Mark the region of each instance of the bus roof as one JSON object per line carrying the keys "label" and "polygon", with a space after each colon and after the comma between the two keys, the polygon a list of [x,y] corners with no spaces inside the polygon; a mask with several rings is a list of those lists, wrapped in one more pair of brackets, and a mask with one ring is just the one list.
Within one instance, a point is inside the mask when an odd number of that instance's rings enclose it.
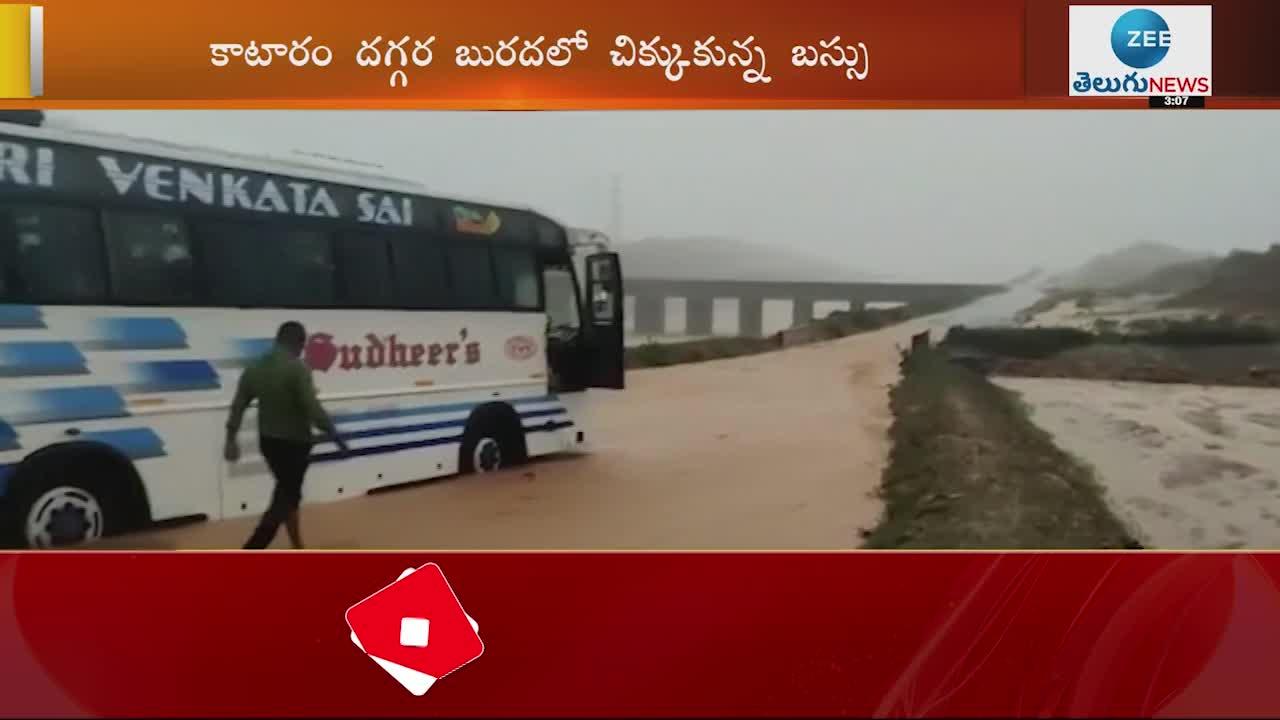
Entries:
{"label": "bus roof", "polygon": [[493,207],[500,210],[514,210],[534,214],[564,227],[563,223],[529,207],[493,203],[489,201],[453,195],[443,196],[432,193],[425,184],[397,177],[291,158],[253,155],[220,149],[191,146],[170,142],[88,130],[27,126],[0,122],[0,134],[96,149],[105,149],[184,162],[197,163],[244,171],[280,175],[315,181],[328,182],[377,190],[416,195],[435,200]]}

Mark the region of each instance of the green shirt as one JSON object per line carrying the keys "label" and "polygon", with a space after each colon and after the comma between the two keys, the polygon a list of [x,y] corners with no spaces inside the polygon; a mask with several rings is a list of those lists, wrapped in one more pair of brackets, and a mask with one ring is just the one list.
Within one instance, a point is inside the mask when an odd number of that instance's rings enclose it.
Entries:
{"label": "green shirt", "polygon": [[327,417],[319,403],[310,370],[301,359],[282,349],[275,348],[247,368],[241,375],[228,422],[228,428],[234,431],[239,429],[243,414],[252,401],[258,400],[258,429],[261,436],[307,443],[313,442],[312,428],[321,425]]}

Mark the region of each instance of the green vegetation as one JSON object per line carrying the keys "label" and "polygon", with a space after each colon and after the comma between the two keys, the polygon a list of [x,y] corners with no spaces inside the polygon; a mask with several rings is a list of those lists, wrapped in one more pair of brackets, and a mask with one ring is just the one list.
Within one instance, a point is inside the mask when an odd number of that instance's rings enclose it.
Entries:
{"label": "green vegetation", "polygon": [[1154,326],[1146,331],[1132,332],[1125,336],[1128,341],[1154,345],[1171,346],[1209,346],[1266,344],[1280,342],[1280,333],[1264,325],[1235,320],[1229,316],[1224,315],[1216,318],[1206,317],[1185,321],[1166,322]]}
{"label": "green vegetation", "polygon": [[1078,348],[1097,345],[1143,345],[1173,347],[1201,347],[1272,344],[1280,342],[1280,332],[1260,324],[1239,321],[1228,316],[1206,317],[1187,320],[1155,320],[1131,323],[1122,333],[1114,322],[1101,319],[1096,323],[1094,332],[1073,328],[1046,327],[1018,328],[967,328],[960,326],[951,328],[943,342],[944,346],[1011,358],[1040,359]]}
{"label": "green vegetation", "polygon": [[1045,433],[1032,424],[1018,399],[975,373],[950,362],[937,350],[922,350],[905,358],[903,378],[890,394],[895,420],[890,432],[894,447],[881,484],[887,510],[881,524],[866,538],[868,548],[936,549],[951,548],[1022,549],[1095,549],[1140,547],[1106,506],[1091,473],[1058,448]]}
{"label": "green vegetation", "polygon": [[836,311],[813,324],[826,339],[834,339],[849,335],[878,329],[903,322],[922,314],[927,314],[931,311],[927,308],[915,309],[906,306],[884,309],[860,309],[849,311]]}
{"label": "green vegetation", "polygon": [[636,368],[659,367],[755,354],[779,348],[779,339],[775,336],[767,338],[717,338],[674,343],[661,343],[651,342],[632,348],[628,348],[626,354],[626,365],[628,369]]}
{"label": "green vegetation", "polygon": [[1092,345],[1099,337],[1093,333],[1080,329],[1051,327],[1041,328],[968,328],[957,326],[949,329],[942,345],[950,348],[962,348],[1000,356],[1022,358],[1045,358],[1070,349]]}

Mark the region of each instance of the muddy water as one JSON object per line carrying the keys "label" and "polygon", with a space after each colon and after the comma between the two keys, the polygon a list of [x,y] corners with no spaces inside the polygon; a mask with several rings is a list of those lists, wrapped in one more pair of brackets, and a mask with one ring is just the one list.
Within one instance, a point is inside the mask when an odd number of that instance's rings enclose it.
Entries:
{"label": "muddy water", "polygon": [[[628,373],[627,391],[602,394],[590,427],[599,450],[589,456],[562,458],[488,476],[466,477],[304,509],[304,537],[312,548],[611,549],[828,549],[857,547],[861,529],[875,525],[882,507],[874,496],[888,453],[888,389],[898,378],[896,346],[930,325],[918,322],[837,341],[749,357]],[[110,540],[102,548],[235,548],[251,532],[252,518],[157,531]],[[285,547],[283,532],[273,547]]]}
{"label": "muddy water", "polygon": [[1280,390],[1020,378],[997,380],[1000,385],[1018,392],[1032,409],[1033,421],[1052,435],[1057,445],[1093,466],[1112,507],[1149,546],[1174,549],[1239,547],[1280,549]]}

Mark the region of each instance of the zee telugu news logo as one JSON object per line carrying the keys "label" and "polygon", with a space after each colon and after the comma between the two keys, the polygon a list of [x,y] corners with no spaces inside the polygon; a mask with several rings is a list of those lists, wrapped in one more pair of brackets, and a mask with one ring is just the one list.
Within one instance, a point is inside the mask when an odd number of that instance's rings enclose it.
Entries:
{"label": "zee telugu news logo", "polygon": [[1211,94],[1211,6],[1164,6],[1150,7],[1070,6],[1070,95],[1136,96],[1183,95],[1207,96]]}

